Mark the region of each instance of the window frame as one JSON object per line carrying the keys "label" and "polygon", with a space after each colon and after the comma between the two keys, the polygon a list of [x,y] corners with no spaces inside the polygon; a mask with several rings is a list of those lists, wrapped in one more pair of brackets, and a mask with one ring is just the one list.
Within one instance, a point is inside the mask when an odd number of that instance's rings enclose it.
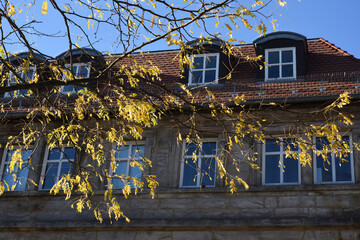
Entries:
{"label": "window frame", "polygon": [[[200,181],[201,177],[201,159],[204,158],[209,158],[213,157],[216,161],[216,157],[218,157],[218,149],[219,145],[218,140],[214,138],[209,138],[211,139],[201,140],[201,145],[203,145],[203,143],[213,143],[213,141],[216,145],[215,150],[216,151],[215,155],[201,155],[199,150],[199,154],[197,156],[197,164],[196,185],[194,186],[185,186],[183,183],[184,177],[184,173],[185,157],[186,159],[185,154],[186,141],[183,141],[182,148],[181,162],[180,179],[179,187],[182,188],[202,188],[202,185]],[[216,162],[215,163],[214,175],[213,177],[214,181],[214,185],[206,185],[206,188],[212,188],[216,187],[217,166]],[[191,158],[188,159],[192,159],[192,156]]]}
{"label": "window frame", "polygon": [[[90,77],[91,67],[91,62],[87,63],[74,63],[73,62],[72,67],[76,67],[76,72],[74,72],[74,75],[75,79],[78,79],[78,76],[80,67],[85,66],[87,66],[87,76],[84,78],[82,79],[86,79]],[[77,90],[75,90],[76,85],[66,85],[67,86],[72,86],[72,91],[64,91],[65,85],[63,85],[62,84],[60,91],[63,94],[69,94],[67,93],[73,94],[77,92]],[[70,70],[71,64],[65,64],[65,69]],[[62,79],[64,80],[66,79],[66,75],[64,74],[63,73]]]}
{"label": "window frame", "polygon": [[[285,153],[283,145],[284,143],[284,138],[281,138],[280,149],[279,151],[275,152],[271,152],[267,153],[266,150],[266,140],[268,140],[269,139],[265,139],[265,144],[262,144],[262,185],[265,186],[274,186],[295,185],[301,185],[301,167],[300,162],[298,159],[294,159],[298,162],[298,181],[289,183],[284,182],[284,173],[282,169],[283,169],[284,163],[284,157]],[[280,155],[280,165],[279,169],[280,173],[280,182],[278,183],[266,183],[266,156],[269,155]]]}
{"label": "window frame", "polygon": [[[332,177],[332,181],[330,182],[323,182],[325,181],[319,182],[317,180],[317,157],[315,152],[313,152],[313,166],[314,180],[314,184],[342,184],[355,183],[354,164],[354,154],[353,147],[352,134],[348,134],[346,135],[341,136],[344,137],[349,137],[349,144],[351,152],[349,153],[350,161],[351,180],[349,181],[336,181],[336,172],[335,155],[332,151],[331,153],[331,157]],[[316,150],[316,141],[318,137],[314,136],[313,138],[315,146],[314,146]]]}
{"label": "window frame", "polygon": [[[0,182],[4,181],[3,180],[3,176],[5,165],[9,165],[11,160],[11,159],[6,162],[6,161],[8,157],[8,152],[11,151],[10,149],[6,147],[3,152],[1,160],[0,171]],[[30,168],[28,168],[28,172],[26,178],[25,184],[21,186],[23,186],[24,187],[20,189],[8,190],[10,189],[4,191],[10,192],[15,191],[25,191],[26,189],[26,184],[29,176],[29,172]],[[19,172],[17,171],[19,170],[17,165],[15,165],[14,172],[18,175]],[[26,151],[30,150],[32,151],[30,155],[30,156],[33,154],[34,150],[31,146],[30,148],[24,150]],[[12,150],[16,151],[14,150],[21,149],[18,147],[14,147]],[[24,162],[24,164],[28,163],[28,160]],[[7,189],[7,186],[4,187]],[[16,185],[19,186],[20,186],[19,184]],[[23,167],[22,171],[24,169]],[[10,173],[13,174],[15,173]]]}
{"label": "window frame", "polygon": [[[295,80],[297,75],[296,68],[297,70],[296,57],[296,47],[288,47],[284,48],[271,48],[265,49],[265,60],[266,64],[265,69],[265,81],[273,81],[287,79],[293,79]],[[290,63],[282,63],[282,56],[281,52],[286,51],[290,51],[288,50],[292,50],[293,54],[293,59],[292,63],[293,67],[293,76],[289,77],[282,77],[282,66],[285,65],[290,65]],[[277,78],[269,78],[269,66],[271,69],[271,66],[279,66],[279,77]],[[272,52],[279,52],[279,63],[271,64],[267,63],[269,62],[269,53]]]}
{"label": "window frame", "polygon": [[[130,167],[131,169],[130,162],[133,160],[142,160],[140,156],[140,158],[133,158],[132,155],[132,151],[133,147],[144,146],[143,157],[145,157],[145,141],[142,141],[138,142],[128,142],[122,146],[117,146],[115,143],[112,147],[112,150],[114,150],[116,154],[116,148],[119,147],[129,146],[128,155],[128,157],[126,158],[122,158],[116,159],[114,155],[115,160],[115,164],[118,162],[127,162],[126,169],[126,176],[130,176]],[[110,165],[109,169],[109,173],[112,178],[114,174],[114,173],[112,168]],[[113,179],[111,181],[114,190],[122,189],[124,188],[119,187],[119,188],[114,186]],[[134,186],[131,186],[131,182],[129,180],[125,180],[127,181],[123,182],[124,186],[129,182],[130,182],[131,189]],[[141,176],[138,178],[140,179],[142,178],[143,172],[142,170],[141,172]]]}
{"label": "window frame", "polygon": [[[16,77],[13,72],[10,72],[10,74],[7,80],[7,86],[13,86],[17,84],[15,77],[16,79]],[[22,79],[26,82],[28,82],[28,79],[23,77],[26,77],[26,75],[22,68],[20,67],[19,66],[16,70]],[[34,80],[34,79],[36,75],[36,66],[32,66],[34,65],[30,66],[29,67],[29,71],[32,70],[33,70],[33,73],[30,80]],[[8,98],[12,97],[13,93],[10,93],[15,91],[12,91],[10,92],[5,92],[4,94],[4,98]],[[27,89],[23,89],[25,90],[15,90],[18,91],[27,91]],[[19,96],[23,96],[23,92],[22,94]],[[14,81],[10,81],[13,79],[14,79]],[[20,82],[19,84],[21,84]]]}
{"label": "window frame", "polygon": [[[201,69],[194,69],[191,65],[189,69],[188,80],[188,85],[190,86],[199,85],[214,84],[218,84],[219,76],[219,71],[220,65],[219,67],[220,59],[220,53],[205,53],[201,54],[192,54],[190,57],[190,58],[193,64],[195,58],[199,57],[203,57],[203,68]],[[212,68],[206,69],[205,64],[207,57],[214,57],[212,56],[216,56],[216,68]],[[205,82],[205,73],[208,69],[209,70],[211,71],[216,70],[215,77],[215,81],[207,82]],[[198,72],[202,71],[202,82],[200,83],[194,83],[192,82],[193,76],[193,71]]]}
{"label": "window frame", "polygon": [[[57,148],[54,148],[50,149],[49,146],[46,146],[46,149],[43,160],[42,167],[41,175],[39,185],[39,190],[49,191],[52,187],[49,189],[44,189],[44,185],[46,176],[46,170],[48,163],[59,163],[58,170],[57,168],[57,173],[55,183],[56,183],[59,181],[62,163],[64,162],[68,162],[68,160],[67,158],[63,158],[63,156],[65,148],[73,148],[75,151],[74,160],[73,158],[74,162],[77,156],[77,152],[75,148],[73,146],[69,145],[64,145],[66,146],[61,146],[61,149],[56,147]],[[52,151],[54,149],[60,149],[60,157],[59,162],[56,158],[56,160],[48,160],[51,149]],[[73,162],[70,163],[73,164]],[[72,171],[73,173],[73,168]]]}

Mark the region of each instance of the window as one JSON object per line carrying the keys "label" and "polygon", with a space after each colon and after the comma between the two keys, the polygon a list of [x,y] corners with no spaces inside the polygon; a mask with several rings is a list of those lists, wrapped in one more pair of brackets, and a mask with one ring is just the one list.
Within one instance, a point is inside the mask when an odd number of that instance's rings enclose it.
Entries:
{"label": "window", "polygon": [[265,60],[267,64],[265,72],[265,80],[272,80],[288,78],[296,78],[296,56],[295,47],[290,48],[270,49],[265,49]]}
{"label": "window", "polygon": [[199,84],[216,83],[218,82],[219,68],[219,53],[212,53],[210,54],[199,54],[193,55],[192,54],[191,59],[193,63],[193,67],[190,68],[189,75],[189,85]]}
{"label": "window", "polygon": [[75,156],[75,148],[71,147],[62,147],[61,149],[57,148],[49,149],[48,147],[45,157],[42,173],[42,180],[40,184],[42,189],[47,190],[51,189],[56,182],[63,176],[72,173],[73,163]]}
{"label": "window", "polygon": [[[90,74],[90,64],[82,63],[74,63],[72,69],[73,74],[76,79],[80,79],[89,78]],[[61,92],[64,93],[74,93],[84,88],[80,86],[68,85],[64,85],[63,87],[62,85]],[[67,68],[70,68],[70,65],[68,64],[64,66]],[[67,78],[65,74],[63,75],[63,79],[65,79]]]}
{"label": "window", "polygon": [[[195,143],[184,143],[183,158],[182,165],[182,169],[180,183],[180,187],[215,187],[216,158],[217,150],[217,142],[202,142],[198,148]],[[194,158],[196,155],[196,159]]]}
{"label": "window", "polygon": [[[19,191],[24,191],[26,186],[28,175],[29,169],[28,164],[28,160],[31,155],[33,150],[31,149],[21,151],[17,150],[11,150],[5,149],[4,152],[2,161],[0,169],[1,176],[1,180],[5,188],[5,191],[12,191],[10,190]],[[13,171],[10,171],[10,163],[13,156],[16,158],[21,158],[23,162],[22,163],[18,162],[15,165]]]}
{"label": "window", "polygon": [[[18,74],[24,82],[29,82],[33,80],[34,80],[36,72],[36,67],[34,66],[30,66],[29,69],[26,69],[18,68],[17,71]],[[17,82],[15,74],[12,72],[11,71],[8,81],[8,86],[12,86],[17,84],[21,84],[22,82],[23,81],[19,81]],[[22,90],[18,90],[16,94],[21,96],[25,96],[26,95],[28,90],[26,89]],[[5,97],[13,97],[14,95],[14,91],[10,91],[12,92],[6,92],[4,96]]]}
{"label": "window", "polygon": [[322,155],[318,156],[315,155],[314,158],[316,160],[315,165],[314,171],[315,179],[315,183],[349,183],[354,182],[353,164],[353,160],[352,143],[351,136],[345,136],[341,138],[350,148],[351,152],[341,158],[329,150],[324,150],[324,146],[329,145],[329,143],[327,139],[323,137],[316,137],[316,149],[319,150],[327,156],[326,160]]}
{"label": "window", "polygon": [[113,189],[122,189],[129,181],[131,186],[131,187],[135,187],[133,181],[125,180],[116,177],[116,176],[133,177],[141,178],[142,174],[142,170],[136,165],[132,165],[136,162],[142,165],[142,157],[144,157],[144,145],[138,144],[131,144],[115,148],[115,154],[116,168],[114,173],[112,168],[109,173],[114,177],[112,179]]}
{"label": "window", "polygon": [[285,153],[288,148],[292,151],[298,151],[298,147],[291,143],[291,141],[282,140],[280,143],[275,140],[267,139],[263,147],[263,185],[287,185],[300,184],[300,164],[298,160],[290,157],[285,158]]}

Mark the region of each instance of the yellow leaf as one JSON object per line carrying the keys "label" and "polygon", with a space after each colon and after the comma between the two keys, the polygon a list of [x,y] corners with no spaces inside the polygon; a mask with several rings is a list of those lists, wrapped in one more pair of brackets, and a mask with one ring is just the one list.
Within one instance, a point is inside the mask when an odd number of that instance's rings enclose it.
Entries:
{"label": "yellow leaf", "polygon": [[43,2],[42,9],[42,15],[46,15],[48,10],[48,1],[47,0]]}
{"label": "yellow leaf", "polygon": [[232,31],[232,28],[227,24],[224,25],[228,28],[229,31]]}
{"label": "yellow leaf", "polygon": [[64,6],[66,10],[67,14],[69,11],[69,7],[65,6]]}

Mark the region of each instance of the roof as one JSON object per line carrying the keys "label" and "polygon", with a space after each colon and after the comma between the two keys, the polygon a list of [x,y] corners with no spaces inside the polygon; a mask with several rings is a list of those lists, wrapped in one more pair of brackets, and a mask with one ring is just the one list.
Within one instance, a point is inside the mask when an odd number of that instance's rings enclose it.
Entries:
{"label": "roof", "polygon": [[[355,94],[360,94],[360,60],[347,53],[326,40],[320,38],[307,40],[308,53],[306,57],[306,64],[307,74],[295,80],[283,81],[266,81],[256,78],[256,69],[260,67],[254,62],[245,61],[245,56],[256,57],[255,48],[253,45],[242,45],[236,47],[235,61],[241,62],[233,71],[230,79],[225,80],[225,84],[218,84],[208,85],[209,90],[213,92],[218,101],[226,101],[234,95],[232,94],[244,95],[246,100],[287,99],[291,99],[301,101],[305,98],[314,98],[336,96],[345,91]],[[161,76],[163,84],[175,91],[179,88],[178,84],[181,80],[181,72],[179,66],[179,51],[173,51],[169,52],[158,52],[142,54],[134,54],[118,62],[118,66],[126,64],[130,66],[135,59],[138,64],[152,64],[158,67],[162,72]],[[204,99],[204,91],[200,89],[195,90],[200,93],[199,99]]]}

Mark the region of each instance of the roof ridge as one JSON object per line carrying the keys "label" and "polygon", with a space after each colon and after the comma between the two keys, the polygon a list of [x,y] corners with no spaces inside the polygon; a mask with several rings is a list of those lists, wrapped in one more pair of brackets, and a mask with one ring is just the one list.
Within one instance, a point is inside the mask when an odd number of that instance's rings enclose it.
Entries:
{"label": "roof ridge", "polygon": [[335,45],[336,44],[331,43],[327,40],[321,37],[318,39],[323,42],[327,45],[336,50],[348,56],[350,56],[354,57],[354,56],[350,54],[346,51]]}
{"label": "roof ridge", "polygon": [[340,52],[347,56],[351,57],[354,60],[360,63],[360,59],[357,58],[353,55],[342,49],[334,44],[329,42],[329,41],[325,39],[320,37],[319,40],[335,50]]}

